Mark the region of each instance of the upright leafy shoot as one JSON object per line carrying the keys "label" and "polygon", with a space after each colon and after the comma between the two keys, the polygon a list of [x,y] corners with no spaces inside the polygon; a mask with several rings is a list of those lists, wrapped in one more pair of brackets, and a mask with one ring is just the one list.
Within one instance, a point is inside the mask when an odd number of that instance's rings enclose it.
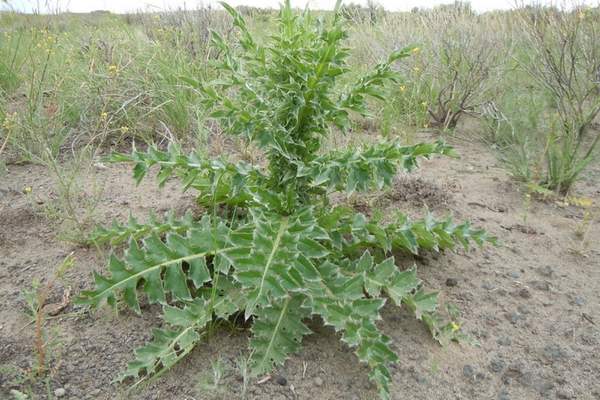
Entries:
{"label": "upright leafy shoot", "polygon": [[382,398],[388,398],[391,376],[387,366],[398,359],[390,346],[390,339],[378,330],[379,311],[388,298],[397,306],[406,305],[440,342],[456,334],[456,325],[442,323],[436,315],[437,294],[425,292],[414,268],[398,270],[391,253],[396,251],[440,250],[492,240],[482,230],[472,229],[468,223],[457,225],[450,220],[436,221],[430,216],[414,222],[403,216],[386,226],[348,208],[329,206],[328,197],[332,192],[364,191],[389,186],[398,170],[412,170],[420,157],[452,154],[452,149],[441,142],[404,147],[396,143],[382,143],[355,149],[323,153],[321,145],[333,126],[343,130],[349,125],[350,113],[367,113],[366,98],[384,98],[383,85],[397,78],[392,65],[410,54],[410,49],[398,50],[350,87],[340,89],[335,80],[347,72],[348,50],[342,45],[346,34],[337,11],[331,19],[317,19],[308,12],[294,14],[288,0],[279,12],[278,31],[265,43],[258,43],[247,28],[241,15],[224,3],[239,33],[236,45],[227,44],[216,32],[212,44],[220,50],[219,81],[200,84],[205,106],[226,132],[256,144],[267,155],[268,165],[263,168],[241,162],[205,159],[199,152],[185,155],[174,145],[164,152],[153,147],[147,151],[113,156],[113,161],[133,163],[136,181],[142,180],[151,166],[158,166],[160,184],[174,174],[181,178],[184,188],[197,191],[200,203],[214,210],[197,221],[187,215],[180,220],[170,215],[162,222],[155,218],[146,226],[132,219],[127,225],[116,224],[97,233],[96,239],[115,244],[130,240],[124,257],[111,256],[108,276],[95,275],[96,289],[82,293],[80,301],[95,306],[105,302],[113,305],[120,299],[139,314],[139,295],[163,306],[166,327],[155,330],[153,341],[137,351],[124,376],[142,380],[169,368],[198,345],[209,322],[239,314],[252,321],[251,355],[248,364],[256,374],[268,372],[299,350],[303,336],[311,333],[304,321],[316,315],[341,334],[341,338],[371,370],[370,378],[376,383]]}

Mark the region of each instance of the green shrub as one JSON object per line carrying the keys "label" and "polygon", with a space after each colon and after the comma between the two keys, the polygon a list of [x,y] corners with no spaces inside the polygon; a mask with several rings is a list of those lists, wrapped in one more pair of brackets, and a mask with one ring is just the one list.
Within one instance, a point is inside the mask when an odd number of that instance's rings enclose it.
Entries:
{"label": "green shrub", "polygon": [[528,183],[541,180],[543,173],[544,149],[546,144],[545,133],[550,130],[553,123],[552,117],[548,112],[548,100],[532,87],[522,83],[527,80],[517,71],[511,71],[511,77],[505,77],[504,84],[506,85],[496,97],[495,101],[491,101],[482,107],[482,117],[484,132],[483,139],[499,151],[500,158],[512,176],[520,181]]}
{"label": "green shrub", "polygon": [[341,45],[346,36],[339,13],[330,19],[315,19],[308,11],[296,16],[287,0],[279,15],[277,33],[260,45],[249,32],[241,15],[225,4],[240,34],[237,46],[230,46],[215,32],[213,42],[223,55],[218,65],[220,79],[209,84],[190,80],[203,94],[204,102],[225,131],[255,144],[264,152],[269,164],[264,168],[242,162],[205,159],[200,151],[185,156],[175,144],[165,152],[152,147],[147,151],[113,155],[112,161],[134,163],[134,177],[139,183],[153,165],[159,167],[158,179],[161,184],[173,175],[179,176],[185,189],[196,189],[198,203],[212,210],[198,221],[188,216],[179,221],[173,217],[143,225],[134,221],[104,229],[95,236],[96,242],[109,241],[115,244],[130,240],[124,257],[110,256],[109,276],[95,275],[96,289],[81,293],[80,302],[96,306],[106,302],[116,307],[118,298],[139,314],[139,294],[143,292],[150,303],[161,303],[167,328],[155,329],[152,342],[136,351],[136,357],[123,376],[141,380],[164,371],[188,354],[201,340],[212,320],[231,318],[239,313],[252,322],[249,363],[254,374],[267,373],[300,348],[303,336],[311,333],[304,320],[319,315],[326,324],[334,327],[348,346],[355,348],[357,357],[371,368],[370,377],[377,385],[381,398],[389,398],[390,373],[387,366],[398,359],[390,346],[390,339],[378,329],[379,311],[388,298],[398,306],[405,305],[441,341],[458,338],[460,333],[454,320],[442,320],[436,312],[438,294],[424,290],[414,267],[399,271],[391,252],[452,249],[457,243],[468,248],[470,240],[480,244],[492,240],[484,231],[471,228],[468,222],[457,226],[449,219],[437,222],[431,215],[415,222],[400,214],[392,224],[368,217],[344,206],[331,206],[329,193],[366,191],[389,186],[398,169],[410,171],[417,166],[417,158],[436,154],[451,155],[453,149],[441,142],[405,147],[393,142],[322,153],[321,144],[334,127],[346,129],[351,113],[366,113],[366,97],[381,98],[384,83],[398,79],[391,65],[410,54],[411,48],[397,51],[350,87],[340,91],[335,81],[347,71],[348,50]]}
{"label": "green shrub", "polygon": [[520,9],[520,15],[528,45],[528,51],[521,61],[524,67],[541,93],[549,98],[553,113],[552,119],[556,121],[545,133],[545,176],[539,183],[562,194],[566,194],[578,178],[580,174],[594,158],[597,145],[600,140],[600,132],[590,129],[594,120],[600,113],[600,46],[600,34],[597,11],[580,8],[570,11],[539,7]]}
{"label": "green shrub", "polygon": [[475,112],[479,106],[490,98],[493,87],[497,83],[493,76],[505,56],[502,51],[503,44],[497,32],[491,33],[481,25],[488,23],[471,14],[468,7],[464,9],[464,3],[457,3],[456,8],[448,12],[439,11],[423,18],[423,23],[433,27],[425,47],[428,53],[423,63],[424,75],[431,80],[430,101],[427,108],[431,118],[431,124],[445,130],[455,128],[462,115]]}

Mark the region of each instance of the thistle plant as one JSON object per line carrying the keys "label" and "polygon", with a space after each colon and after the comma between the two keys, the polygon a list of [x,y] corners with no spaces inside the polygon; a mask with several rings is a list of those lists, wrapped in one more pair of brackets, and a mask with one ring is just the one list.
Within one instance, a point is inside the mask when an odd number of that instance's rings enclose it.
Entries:
{"label": "thistle plant", "polygon": [[390,346],[390,339],[377,328],[381,307],[389,300],[399,307],[406,306],[441,341],[454,338],[459,334],[455,321],[442,319],[437,315],[437,293],[425,291],[414,267],[403,269],[397,268],[392,252],[439,251],[493,240],[483,230],[472,229],[469,223],[454,224],[450,218],[439,222],[430,215],[414,222],[401,213],[388,225],[346,207],[331,205],[328,197],[334,192],[360,192],[388,187],[399,170],[413,171],[420,157],[453,154],[452,148],[441,142],[403,146],[392,141],[351,149],[324,152],[322,142],[333,129],[346,130],[352,113],[367,114],[367,97],[383,99],[385,84],[398,78],[393,66],[399,60],[410,55],[411,48],[397,51],[348,88],[336,84],[336,80],[348,71],[346,60],[350,52],[342,45],[346,35],[337,7],[332,18],[317,19],[307,11],[297,15],[287,0],[279,13],[277,32],[265,44],[256,42],[240,14],[224,3],[238,32],[238,43],[232,46],[214,32],[211,41],[221,55],[217,65],[219,81],[197,83],[205,104],[224,131],[256,145],[266,155],[266,167],[219,159],[207,159],[200,150],[187,155],[173,144],[165,152],[156,148],[111,156],[113,161],[134,163],[134,177],[139,183],[153,166],[157,166],[159,185],[174,175],[180,178],[184,189],[197,191],[197,202],[211,211],[197,220],[188,215],[179,220],[172,215],[162,221],[153,217],[148,225],[135,220],[100,230],[96,238],[114,245],[129,241],[123,257],[111,255],[106,276],[95,274],[96,289],[81,293],[80,302],[96,306],[106,302],[114,307],[121,301],[140,314],[140,296],[163,307],[165,327],[154,331],[154,339],[138,351],[122,377],[141,381],[169,369],[200,343],[212,321],[242,316],[252,322],[248,365],[255,376],[270,371],[300,349],[303,336],[311,333],[305,322],[316,315],[340,334],[342,340],[356,351],[357,358],[368,365],[381,397],[388,398],[391,378],[388,365],[398,359]]}

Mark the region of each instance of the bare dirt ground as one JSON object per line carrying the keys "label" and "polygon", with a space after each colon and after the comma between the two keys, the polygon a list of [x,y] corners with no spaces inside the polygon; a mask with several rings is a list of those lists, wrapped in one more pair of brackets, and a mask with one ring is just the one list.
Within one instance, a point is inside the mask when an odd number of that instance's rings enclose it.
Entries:
{"label": "bare dirt ground", "polygon": [[[449,140],[462,156],[461,160],[438,158],[423,163],[418,172],[399,179],[393,191],[356,206],[368,209],[372,203],[389,211],[396,209],[419,215],[425,205],[439,217],[451,213],[459,220],[469,219],[498,237],[500,246],[424,256],[415,261],[428,288],[442,291],[444,300],[456,304],[461,310],[464,331],[478,341],[480,345],[454,344],[442,347],[433,342],[422,325],[404,311],[387,306],[381,326],[392,339],[401,361],[393,368],[392,399],[600,399],[600,223],[592,224],[585,241],[574,234],[584,223],[585,208],[548,201],[528,200],[485,146],[456,138]],[[242,399],[242,378],[235,362],[246,352],[248,332],[241,328],[224,328],[161,379],[127,393],[128,386],[111,383],[131,358],[133,349],[150,339],[152,328],[161,324],[158,309],[147,306],[141,318],[128,311],[115,315],[108,308],[92,313],[71,305],[45,323],[52,342],[48,352],[51,368],[47,378],[25,379],[35,362],[34,329],[26,312],[22,292],[36,278],[46,283],[65,256],[74,251],[76,266],[65,275],[65,283],[57,283],[51,288],[49,302],[60,302],[64,285],[71,285],[73,295],[92,284],[91,271],[104,269],[106,252],[67,243],[58,239],[55,224],[37,213],[29,195],[22,194],[27,185],[41,198],[52,196],[51,180],[44,168],[29,165],[8,167],[9,173],[0,179],[0,389],[0,398],[11,398],[10,389],[32,393],[30,398],[103,399]],[[294,356],[266,383],[249,382],[246,399],[375,399],[377,394],[367,378],[367,368],[358,364],[351,350],[342,345],[332,330],[315,321],[310,324],[315,334],[306,338],[302,352]],[[159,191],[151,178],[135,189],[129,168],[120,165],[94,171],[95,178],[106,185],[99,211],[102,220],[107,223],[113,218],[124,219],[130,212],[142,219],[152,210],[159,212],[175,207],[181,209],[193,203],[190,193],[182,195],[176,182],[170,182]],[[576,188],[575,195],[600,200],[600,170],[592,170]],[[211,387],[212,367],[220,356],[224,371],[219,386]]]}

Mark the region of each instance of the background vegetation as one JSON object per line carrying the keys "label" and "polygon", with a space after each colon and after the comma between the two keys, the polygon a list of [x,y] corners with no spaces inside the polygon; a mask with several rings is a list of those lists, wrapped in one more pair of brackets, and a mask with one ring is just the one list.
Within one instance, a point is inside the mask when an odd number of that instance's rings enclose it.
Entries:
{"label": "background vegetation", "polygon": [[[376,119],[353,118],[357,128],[377,129],[386,135],[402,135],[408,141],[415,129],[436,128],[443,134],[451,134],[458,124],[468,118],[472,139],[488,141],[497,151],[510,173],[520,180],[566,194],[594,157],[598,139],[596,116],[599,112],[600,36],[598,8],[564,10],[526,7],[517,10],[476,14],[467,3],[459,2],[426,10],[418,8],[406,13],[387,13],[374,3],[366,7],[346,4],[341,13],[352,24],[350,37],[346,40],[351,52],[352,73],[358,74],[390,52],[409,44],[418,46],[413,57],[402,66],[403,81],[386,86],[386,106],[373,112]],[[193,83],[217,76],[211,61],[221,56],[208,46],[212,29],[231,41],[232,24],[223,11],[207,9],[123,15],[98,12],[86,15],[25,15],[8,12],[0,13],[0,151],[2,163],[33,162],[54,165],[57,160],[78,158],[84,153],[88,161],[107,149],[134,141],[162,144],[172,141],[205,147],[219,138],[220,132],[207,116]],[[238,11],[247,18],[250,30],[263,38],[273,31],[275,11],[242,6]]]}

